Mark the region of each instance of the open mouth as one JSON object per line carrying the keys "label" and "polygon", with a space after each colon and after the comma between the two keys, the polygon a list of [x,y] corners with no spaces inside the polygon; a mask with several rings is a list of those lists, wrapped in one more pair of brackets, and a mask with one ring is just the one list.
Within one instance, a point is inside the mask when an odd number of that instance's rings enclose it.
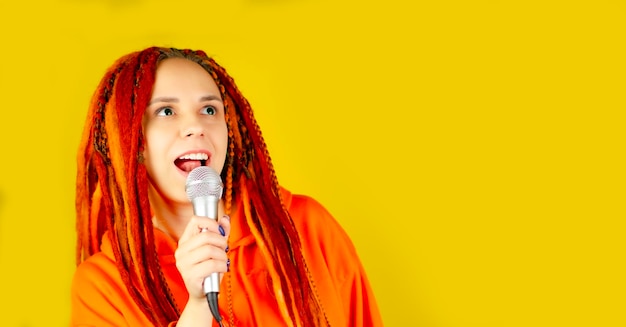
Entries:
{"label": "open mouth", "polygon": [[198,167],[202,166],[206,166],[207,162],[209,158],[209,155],[205,153],[190,153],[192,154],[187,154],[180,157],[175,160],[174,163],[179,169],[187,173]]}

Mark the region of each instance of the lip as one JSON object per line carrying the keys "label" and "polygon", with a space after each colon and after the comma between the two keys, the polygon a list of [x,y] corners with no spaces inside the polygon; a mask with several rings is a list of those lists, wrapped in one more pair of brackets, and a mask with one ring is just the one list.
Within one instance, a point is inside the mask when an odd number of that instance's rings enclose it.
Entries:
{"label": "lip", "polygon": [[208,158],[207,159],[205,163],[205,166],[209,166],[211,161],[212,155],[213,154],[209,151],[204,149],[195,149],[197,150],[192,150],[186,151],[177,155],[172,162],[178,171],[184,176],[188,176],[189,172],[183,170],[178,167],[175,163],[180,157],[190,154],[197,154],[199,153],[206,154]]}

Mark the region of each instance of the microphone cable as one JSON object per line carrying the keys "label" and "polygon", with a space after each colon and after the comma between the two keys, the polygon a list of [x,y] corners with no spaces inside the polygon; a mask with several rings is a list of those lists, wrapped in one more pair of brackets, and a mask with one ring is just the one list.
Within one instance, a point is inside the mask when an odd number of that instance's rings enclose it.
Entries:
{"label": "microphone cable", "polygon": [[222,320],[222,318],[219,312],[218,305],[218,292],[208,292],[206,295],[209,307],[212,314],[214,318],[218,323],[220,327],[223,327]]}

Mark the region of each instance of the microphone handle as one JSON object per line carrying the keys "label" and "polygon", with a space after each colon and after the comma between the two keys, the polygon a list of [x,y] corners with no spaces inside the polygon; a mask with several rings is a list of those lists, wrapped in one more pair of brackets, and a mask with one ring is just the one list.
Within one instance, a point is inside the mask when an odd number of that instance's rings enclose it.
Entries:
{"label": "microphone handle", "polygon": [[[222,318],[219,313],[217,299],[219,291],[219,273],[215,272],[205,278],[203,284],[203,288],[212,314],[214,318],[221,325]],[[219,198],[212,196],[201,196],[192,199],[192,202],[195,215],[201,217],[207,217],[214,220],[217,220],[218,210],[218,204]]]}
{"label": "microphone handle", "polygon": [[209,276],[204,279],[203,288],[205,295],[209,293],[210,292],[215,292],[215,293],[219,292],[219,275],[216,271]]}

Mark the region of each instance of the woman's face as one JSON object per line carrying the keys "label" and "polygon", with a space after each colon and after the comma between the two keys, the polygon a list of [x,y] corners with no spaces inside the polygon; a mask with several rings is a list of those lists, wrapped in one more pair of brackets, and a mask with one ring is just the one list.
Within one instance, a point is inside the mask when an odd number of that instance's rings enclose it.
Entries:
{"label": "woman's face", "polygon": [[191,170],[201,165],[209,166],[220,174],[225,162],[228,144],[228,135],[223,102],[218,87],[210,75],[198,64],[186,59],[178,58],[170,58],[161,62],[158,67],[152,96],[143,118],[143,129],[145,140],[144,161],[152,188],[167,202],[189,202],[185,189],[186,178]]}

